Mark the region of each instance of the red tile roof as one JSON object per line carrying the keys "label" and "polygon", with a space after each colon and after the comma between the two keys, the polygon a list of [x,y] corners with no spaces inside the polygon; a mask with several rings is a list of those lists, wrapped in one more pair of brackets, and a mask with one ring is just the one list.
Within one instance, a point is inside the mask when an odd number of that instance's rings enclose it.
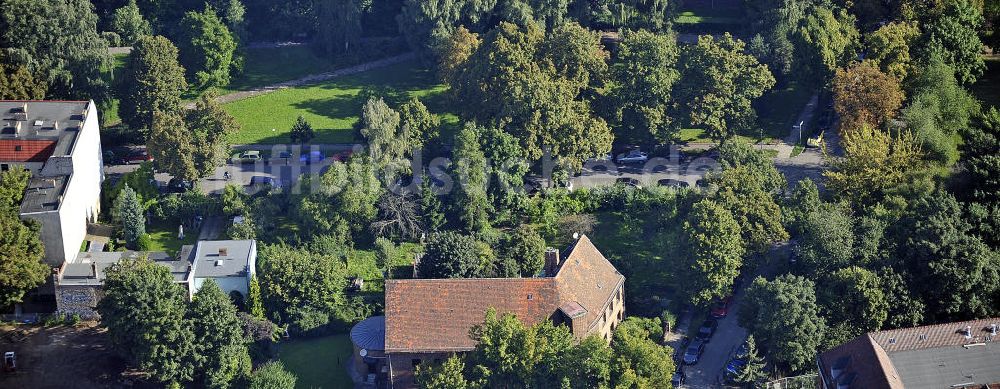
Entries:
{"label": "red tile roof", "polygon": [[56,144],[56,140],[28,140],[6,139],[0,141],[0,161],[9,162],[44,162],[53,154]]}
{"label": "red tile roof", "polygon": [[563,304],[575,302],[586,310],[586,320],[591,328],[598,323],[605,309],[615,296],[618,287],[625,279],[601,254],[587,237],[583,235],[571,249],[555,277],[495,279],[432,279],[388,280],[385,288],[386,352],[432,352],[472,350],[476,343],[469,335],[470,328],[483,322],[485,311],[492,307],[502,313],[507,312],[514,314],[527,325],[532,325],[552,318]]}

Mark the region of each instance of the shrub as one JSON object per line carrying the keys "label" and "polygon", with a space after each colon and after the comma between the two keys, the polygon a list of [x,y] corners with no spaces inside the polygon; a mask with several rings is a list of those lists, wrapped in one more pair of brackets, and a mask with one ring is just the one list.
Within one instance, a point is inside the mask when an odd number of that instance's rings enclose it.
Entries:
{"label": "shrub", "polygon": [[109,47],[118,47],[122,45],[121,36],[115,32],[110,31],[106,31],[101,33],[102,38],[107,41]]}
{"label": "shrub", "polygon": [[150,251],[152,244],[152,240],[149,234],[143,234],[139,236],[136,242],[136,251]]}

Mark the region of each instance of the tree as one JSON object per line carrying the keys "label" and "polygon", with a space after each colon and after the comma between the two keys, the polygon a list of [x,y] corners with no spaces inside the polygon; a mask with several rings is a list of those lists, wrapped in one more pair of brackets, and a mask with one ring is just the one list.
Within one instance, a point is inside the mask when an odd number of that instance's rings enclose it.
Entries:
{"label": "tree", "polygon": [[759,63],[757,59],[745,52],[745,43],[726,34],[717,40],[709,35],[699,36],[697,44],[685,47],[681,52],[679,63],[681,76],[674,91],[675,100],[680,102],[680,116],[684,118],[686,125],[702,128],[713,138],[719,140],[732,137],[739,132],[755,128],[758,119],[751,103],[775,85],[775,79],[766,66]]}
{"label": "tree", "polygon": [[20,212],[20,208],[26,189],[31,177],[31,172],[25,168],[16,165],[6,171],[0,172],[0,215],[8,216],[6,215],[17,216]]}
{"label": "tree", "polygon": [[378,201],[384,190],[375,174],[375,167],[367,157],[356,156],[345,162],[334,162],[320,178],[319,190],[303,200],[296,211],[301,219],[303,231],[314,235],[325,234],[340,229],[357,233],[366,230],[376,218],[378,211]]}
{"label": "tree", "polygon": [[97,31],[97,16],[93,11],[92,2],[85,0],[8,0],[0,4],[0,46],[6,49],[5,59],[16,68],[21,65],[48,84],[47,97],[52,98],[104,101],[108,98],[107,84],[101,72],[111,63],[106,41],[100,37]]}
{"label": "tree", "polygon": [[520,225],[502,239],[502,244],[498,249],[501,263],[516,264],[516,268],[502,276],[506,277],[532,277],[540,274],[544,264],[544,258],[546,246],[545,241],[535,229],[528,225]]}
{"label": "tree", "polygon": [[420,185],[420,195],[419,204],[422,223],[425,229],[430,232],[437,232],[446,224],[446,216],[443,210],[443,205],[432,179],[425,177]]}
{"label": "tree", "polygon": [[690,291],[690,302],[697,306],[705,305],[715,299],[724,297],[731,293],[733,283],[740,270],[745,249],[738,224],[729,211],[713,201],[707,199],[699,202],[693,206],[684,223],[684,241],[692,261],[689,269],[684,270],[685,290]]}
{"label": "tree", "polygon": [[771,244],[789,239],[788,234],[783,225],[782,209],[776,200],[776,189],[767,188],[769,182],[781,182],[783,187],[783,177],[779,173],[776,179],[769,179],[770,174],[760,167],[750,164],[744,164],[726,168],[719,174],[708,179],[719,187],[711,197],[715,202],[729,210],[740,227],[744,243],[750,253],[762,253],[767,251]]}
{"label": "tree", "polygon": [[898,79],[880,71],[876,65],[870,61],[865,61],[845,69],[838,69],[833,79],[834,107],[840,119],[840,131],[843,135],[860,127],[866,125],[882,128],[886,122],[894,118],[905,97]]}
{"label": "tree", "polygon": [[400,130],[406,137],[409,148],[408,152],[414,150],[421,149],[428,145],[439,136],[440,118],[436,115],[430,112],[424,104],[414,96],[413,98],[399,106],[400,122]]}
{"label": "tree", "polygon": [[316,13],[317,31],[316,40],[314,44],[323,55],[330,57],[336,54],[346,54],[355,50],[361,36],[363,27],[361,20],[363,2],[358,0],[321,0],[315,2],[314,9]]}
{"label": "tree", "polygon": [[867,58],[877,64],[882,72],[894,76],[897,80],[902,81],[912,72],[914,66],[912,62],[911,49],[920,34],[920,29],[915,23],[905,22],[890,22],[871,33],[866,39],[867,47],[869,54]]}
{"label": "tree", "polygon": [[794,370],[804,369],[810,366],[823,339],[826,328],[826,320],[819,315],[813,282],[800,276],[785,274],[770,281],[760,277],[756,278],[746,291],[746,296],[739,313],[739,323],[749,330],[752,335],[764,345],[773,361],[780,363]]}
{"label": "tree", "polygon": [[415,374],[416,386],[422,389],[466,389],[470,387],[470,383],[466,379],[463,372],[465,368],[465,364],[461,356],[455,355],[450,357],[440,364],[436,365],[432,364],[422,364],[417,367]]}
{"label": "tree", "polygon": [[[529,159],[539,159],[546,151],[562,165],[568,168],[579,168],[583,160],[609,152],[613,137],[607,123],[593,114],[590,104],[583,96],[593,92],[593,84],[600,79],[601,67],[606,55],[600,48],[599,37],[577,25],[547,36],[533,24],[522,27],[504,22],[484,37],[483,42],[461,68],[455,82],[451,85],[455,98],[463,102],[463,115],[479,123],[494,125],[516,136]],[[554,50],[555,42],[571,41],[582,49],[574,51]]]}
{"label": "tree", "polygon": [[294,374],[286,370],[281,361],[269,361],[257,368],[249,378],[248,389],[294,389],[297,378]]}
{"label": "tree", "polygon": [[291,141],[295,143],[308,143],[316,136],[312,127],[301,115],[299,115],[292,127],[289,134]]}
{"label": "tree", "polygon": [[474,237],[449,231],[430,234],[424,248],[425,251],[418,265],[418,270],[421,278],[467,278],[476,277],[480,269],[479,252],[478,243]]}
{"label": "tree", "polygon": [[962,218],[964,208],[951,194],[938,192],[914,202],[910,211],[899,223],[896,232],[901,242],[898,249],[897,258],[902,258],[911,278],[910,286],[928,306],[928,316],[935,319],[983,317],[996,313],[995,299],[1000,288],[1000,276],[996,270],[1000,264],[1000,257],[972,233],[972,225]]}
{"label": "tree", "polygon": [[478,129],[472,126],[467,126],[455,136],[452,171],[459,182],[457,189],[453,195],[453,204],[455,219],[464,231],[471,233],[480,232],[490,228],[489,214],[492,210],[492,206],[488,199],[487,192],[488,179],[487,174],[487,162],[478,137]]}
{"label": "tree", "polygon": [[749,335],[746,340],[747,349],[745,354],[735,356],[743,359],[745,363],[744,367],[733,377],[735,382],[751,387],[755,387],[759,383],[768,377],[768,373],[764,370],[766,363],[763,356],[760,355],[753,335]]}
{"label": "tree", "polygon": [[186,112],[185,123],[191,134],[191,141],[194,148],[192,158],[197,176],[189,179],[201,178],[209,176],[215,173],[217,167],[224,165],[228,156],[230,135],[240,132],[240,125],[221,105],[215,98],[215,93],[211,91],[203,94],[196,102],[194,108]]}
{"label": "tree", "polygon": [[[39,226],[32,222],[25,223],[20,220],[16,212],[8,212],[5,208],[0,215],[0,261],[0,307],[8,307],[13,304],[20,303],[26,293],[45,283],[51,269],[42,261],[44,257],[44,247],[39,236]],[[1,186],[8,186],[5,179]],[[3,177],[7,177],[6,171]]]}
{"label": "tree", "polygon": [[823,204],[819,194],[819,190],[815,183],[809,178],[805,178],[797,183],[790,196],[783,205],[783,214],[786,220],[785,225],[789,232],[794,236],[800,235],[803,230],[807,219],[813,212],[818,211]]}
{"label": "tree", "polygon": [[255,319],[262,320],[266,319],[262,298],[260,284],[255,274],[251,279],[248,292],[248,307],[249,312]]}
{"label": "tree", "polygon": [[44,98],[47,86],[45,80],[38,78],[28,70],[27,65],[7,64],[3,53],[0,51],[0,99],[11,100],[40,100]]}
{"label": "tree", "polygon": [[921,169],[920,159],[922,154],[914,136],[907,131],[895,136],[866,125],[845,134],[842,141],[845,156],[831,158],[831,169],[824,172],[827,187],[840,198],[862,203],[879,199],[887,192],[903,184]]}
{"label": "tree", "polygon": [[807,84],[818,85],[823,85],[833,76],[836,69],[843,67],[856,58],[859,38],[859,33],[855,26],[855,17],[843,9],[832,9],[825,5],[808,5],[798,27],[792,33],[795,48],[794,55],[799,59],[795,63],[799,80]]}
{"label": "tree", "polygon": [[258,272],[262,298],[267,311],[276,323],[290,323],[296,316],[297,312],[311,311],[329,316],[336,307],[343,305],[346,301],[343,291],[347,285],[346,276],[346,269],[341,261],[334,256],[313,254],[307,251],[281,244],[262,246],[259,253]]}
{"label": "tree", "polygon": [[119,114],[124,122],[133,130],[144,131],[152,128],[154,112],[175,113],[181,109],[181,94],[188,88],[184,76],[184,70],[178,62],[178,50],[167,38],[160,36],[143,36],[136,39],[123,72],[123,82],[118,84]]}
{"label": "tree", "polygon": [[361,134],[368,142],[368,150],[373,161],[379,166],[395,165],[409,150],[408,137],[402,133],[400,126],[400,114],[388,106],[382,98],[372,98],[366,101],[362,108],[361,121]]}
{"label": "tree", "polygon": [[1000,204],[1000,112],[995,108],[991,108],[976,117],[963,145],[963,157],[968,176],[969,188],[963,192],[968,194],[968,197],[978,202],[989,204]]}
{"label": "tree", "polygon": [[103,326],[107,328],[113,346],[123,357],[147,373],[158,382],[179,384],[192,381],[195,372],[193,360],[195,354],[194,335],[191,322],[185,316],[187,307],[185,291],[176,283],[168,268],[143,258],[137,259],[125,259],[107,268],[104,284],[104,295],[97,307]]}
{"label": "tree", "polygon": [[950,167],[958,160],[958,144],[959,134],[968,128],[972,117],[980,111],[979,103],[955,78],[952,68],[937,59],[912,74],[912,96],[910,105],[902,111],[901,117],[917,138],[928,159]]}
{"label": "tree", "polygon": [[237,315],[237,309],[226,295],[211,278],[203,283],[200,289],[194,294],[188,314],[194,336],[194,365],[196,373],[206,388],[229,388],[232,382],[250,373],[250,359],[243,335],[241,324]]}
{"label": "tree", "polygon": [[115,200],[112,212],[113,218],[121,225],[123,238],[125,239],[127,245],[134,248],[140,237],[146,233],[145,226],[145,211],[136,192],[126,185]]}
{"label": "tree", "polygon": [[370,230],[376,237],[390,237],[398,239],[417,239],[423,232],[418,211],[418,205],[409,194],[398,194],[387,192],[380,197],[377,205],[379,210],[377,219],[371,223]]}
{"label": "tree", "polygon": [[148,21],[144,19],[135,0],[130,0],[127,4],[116,10],[113,15],[111,23],[113,31],[119,35],[125,44],[131,44],[140,38],[151,34],[151,27]]}
{"label": "tree", "polygon": [[201,12],[186,12],[180,23],[180,29],[181,33],[177,40],[180,51],[180,61],[187,71],[187,79],[201,89],[212,86],[224,86],[229,83],[231,70],[233,66],[237,44],[235,39],[224,23],[219,18],[214,9],[210,6]]}
{"label": "tree", "polygon": [[612,364],[613,374],[613,380],[618,382],[613,387],[622,388],[665,388],[670,387],[670,383],[675,367],[671,349],[660,344],[663,334],[663,327],[659,318],[649,318],[627,317],[614,332],[611,347],[615,353],[615,360]]}
{"label": "tree", "polygon": [[844,326],[852,336],[856,336],[881,329],[884,322],[888,319],[889,307],[889,299],[883,292],[878,276],[869,270],[855,266],[840,269],[832,273],[827,281],[822,282],[822,287],[818,288],[819,300],[827,314],[824,315],[832,326]]}
{"label": "tree", "polygon": [[806,215],[801,225],[800,233],[796,241],[795,252],[798,257],[798,266],[803,269],[803,273],[822,277],[826,276],[839,269],[850,265],[854,254],[854,228],[853,219],[847,204],[822,204],[818,209]]}
{"label": "tree", "polygon": [[437,59],[437,68],[439,77],[444,83],[453,84],[457,81],[456,77],[460,69],[469,58],[474,53],[481,43],[478,34],[471,32],[463,26],[459,26],[450,34],[438,44],[434,48]]}
{"label": "tree", "polygon": [[470,329],[470,336],[477,341],[476,349],[471,352],[471,359],[476,365],[473,369],[477,376],[472,381],[482,380],[486,387],[523,387],[544,386],[543,382],[562,382],[561,378],[552,371],[560,358],[574,343],[573,336],[566,326],[555,326],[547,320],[534,326],[527,327],[512,314],[499,314],[491,308],[487,312],[483,323]]}
{"label": "tree", "polygon": [[633,32],[627,31],[623,34],[614,63],[611,68],[613,81],[612,94],[616,109],[615,116],[621,127],[618,136],[631,143],[643,143],[651,138],[664,144],[673,139],[677,129],[676,124],[671,116],[671,91],[680,76],[676,68],[679,52],[675,37],[671,34],[658,34],[643,30]]}
{"label": "tree", "polygon": [[945,0],[935,3],[933,8],[925,14],[922,21],[923,33],[918,42],[917,50],[922,61],[926,63],[936,57],[941,59],[954,69],[956,80],[965,85],[971,85],[982,75],[986,68],[984,61],[981,54],[984,49],[977,30],[984,22],[981,10],[974,2],[967,0]]}

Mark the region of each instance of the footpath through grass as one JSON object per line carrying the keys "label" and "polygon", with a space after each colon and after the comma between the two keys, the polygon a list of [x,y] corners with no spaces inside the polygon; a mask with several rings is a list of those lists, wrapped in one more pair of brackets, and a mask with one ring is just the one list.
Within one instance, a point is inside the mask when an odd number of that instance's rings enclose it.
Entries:
{"label": "footpath through grass", "polygon": [[353,388],[353,383],[346,370],[345,366],[352,353],[353,348],[348,334],[337,335],[308,339],[294,340],[280,344],[280,359],[288,370],[297,376],[296,388],[309,389],[332,388]]}
{"label": "footpath through grass", "polygon": [[242,131],[235,135],[229,140],[234,144],[273,144],[291,142],[288,133],[299,114],[313,126],[316,136],[311,143],[351,143],[358,140],[354,125],[358,121],[363,99],[359,96],[363,90],[368,90],[364,95],[376,95],[385,97],[388,103],[394,107],[411,96],[419,98],[433,113],[446,113],[443,118],[446,123],[457,123],[457,116],[448,113],[445,108],[444,93],[446,86],[438,83],[433,73],[419,65],[417,61],[412,60],[349,76],[329,80],[319,84],[285,89],[227,104],[225,108],[242,126]]}

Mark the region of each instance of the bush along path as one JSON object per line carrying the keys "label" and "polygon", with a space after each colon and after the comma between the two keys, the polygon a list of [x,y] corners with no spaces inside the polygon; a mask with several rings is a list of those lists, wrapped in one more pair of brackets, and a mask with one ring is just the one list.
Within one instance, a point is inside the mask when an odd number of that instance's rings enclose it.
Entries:
{"label": "bush along path", "polygon": [[[274,92],[283,89],[314,84],[320,83],[335,78],[351,75],[386,66],[410,60],[415,58],[415,54],[411,52],[349,67],[327,72],[310,75],[293,80],[256,88],[250,90],[235,92],[219,96],[215,99],[221,104],[224,104]],[[188,109],[192,109],[196,106],[194,102],[189,102],[184,107]]]}

